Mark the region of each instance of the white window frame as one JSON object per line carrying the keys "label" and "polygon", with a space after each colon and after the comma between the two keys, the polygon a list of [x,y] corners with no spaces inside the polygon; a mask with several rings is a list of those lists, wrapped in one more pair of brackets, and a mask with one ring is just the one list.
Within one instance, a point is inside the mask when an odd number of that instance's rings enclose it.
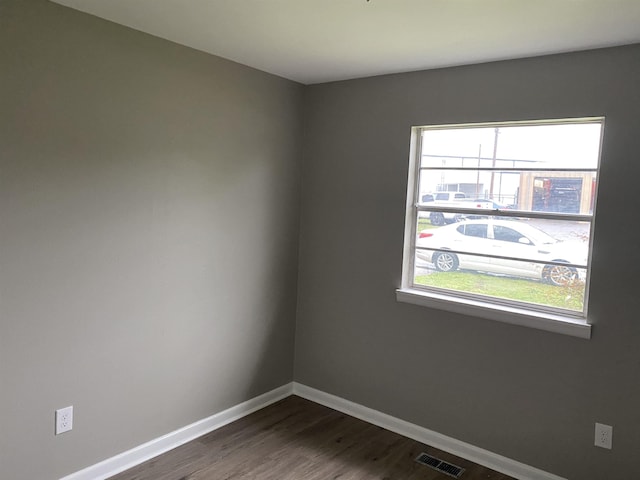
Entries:
{"label": "white window frame", "polygon": [[[396,290],[397,301],[404,302],[467,315],[569,335],[587,339],[591,337],[591,325],[587,319],[594,225],[596,213],[598,180],[594,194],[594,206],[592,214],[572,214],[510,210],[495,211],[497,216],[551,219],[559,219],[569,221],[582,221],[590,223],[589,247],[583,312],[558,312],[551,308],[528,308],[526,304],[514,301],[492,301],[486,297],[430,287],[414,285],[415,254],[418,216],[421,211],[434,211],[478,214],[476,209],[465,210],[458,207],[442,207],[420,205],[418,197],[422,154],[422,130],[437,128],[444,129],[574,124],[585,123],[598,123],[602,125],[597,167],[593,169],[574,169],[579,171],[594,170],[599,177],[602,142],[605,121],[604,117],[587,117],[552,120],[521,121],[425,126],[412,127],[405,223],[405,230],[401,287]],[[504,167],[494,167],[495,171],[504,170]],[[571,167],[557,170],[572,171]],[[484,171],[492,169],[483,166]]]}

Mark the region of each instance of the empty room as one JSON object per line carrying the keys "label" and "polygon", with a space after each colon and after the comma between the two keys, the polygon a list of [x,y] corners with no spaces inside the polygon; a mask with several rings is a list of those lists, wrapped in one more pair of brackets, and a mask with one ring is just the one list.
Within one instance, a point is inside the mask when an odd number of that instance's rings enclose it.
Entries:
{"label": "empty room", "polygon": [[631,0],[0,0],[0,417],[0,480],[322,480],[327,478],[398,480],[624,480],[640,478],[640,328],[640,196],[634,175],[640,179],[640,1]]}

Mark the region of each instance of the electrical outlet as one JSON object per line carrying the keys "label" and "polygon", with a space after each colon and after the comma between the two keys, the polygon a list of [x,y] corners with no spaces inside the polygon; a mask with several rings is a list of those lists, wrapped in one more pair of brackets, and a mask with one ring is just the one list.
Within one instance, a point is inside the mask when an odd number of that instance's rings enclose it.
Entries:
{"label": "electrical outlet", "polygon": [[56,410],[56,424],[55,433],[56,435],[72,430],[73,426],[73,405],[68,407]]}
{"label": "electrical outlet", "polygon": [[607,449],[612,449],[612,426],[596,423],[595,426],[595,446]]}

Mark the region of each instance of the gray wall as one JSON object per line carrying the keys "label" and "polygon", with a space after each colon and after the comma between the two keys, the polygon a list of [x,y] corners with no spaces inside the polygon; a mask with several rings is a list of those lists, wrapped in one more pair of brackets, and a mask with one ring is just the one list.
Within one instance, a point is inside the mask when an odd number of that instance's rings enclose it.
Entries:
{"label": "gray wall", "polygon": [[[640,335],[638,281],[640,230],[636,225],[640,103],[640,46],[341,82],[304,88],[290,82],[40,0],[0,0],[0,413],[0,478],[53,480],[290,381],[293,375],[302,110],[306,110],[295,380],[574,480],[627,478],[638,469],[631,463],[640,447]],[[590,308],[594,337],[589,341],[398,303],[393,290],[399,285],[410,125],[565,117],[607,115]],[[53,435],[53,409],[74,404],[75,430],[58,438]],[[614,425],[614,450],[606,451],[592,446],[594,421]]]}
{"label": "gray wall", "polygon": [[[640,207],[638,191],[640,142],[640,45],[628,47],[372,78],[312,86],[305,90],[306,134],[304,158],[295,380],[562,476],[577,480],[628,479],[639,473],[636,459],[640,444],[640,298],[638,294],[640,258],[640,228],[636,220]],[[606,115],[589,316],[595,325],[590,341],[395,302],[395,288],[400,285],[404,211],[411,125],[593,116]],[[596,421],[614,426],[612,452],[592,446]]]}
{"label": "gray wall", "polygon": [[[45,1],[0,0],[0,418],[0,478],[16,480],[55,479],[292,381],[296,295],[302,86],[297,84],[143,34]],[[71,404],[75,407],[74,431],[54,438],[53,410]]]}

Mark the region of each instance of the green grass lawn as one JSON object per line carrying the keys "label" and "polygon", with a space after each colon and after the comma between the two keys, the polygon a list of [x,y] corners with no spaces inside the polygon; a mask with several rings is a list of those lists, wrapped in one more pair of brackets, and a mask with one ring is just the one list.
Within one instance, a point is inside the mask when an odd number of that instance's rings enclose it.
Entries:
{"label": "green grass lawn", "polygon": [[426,229],[437,228],[439,228],[431,224],[430,220],[427,218],[422,218],[422,217],[418,219],[417,231],[418,233]]}
{"label": "green grass lawn", "polygon": [[514,300],[578,311],[582,311],[585,285],[581,281],[566,287],[554,286],[534,281],[469,272],[437,272],[427,275],[416,276],[415,280],[416,284],[485,295],[505,299]]}

